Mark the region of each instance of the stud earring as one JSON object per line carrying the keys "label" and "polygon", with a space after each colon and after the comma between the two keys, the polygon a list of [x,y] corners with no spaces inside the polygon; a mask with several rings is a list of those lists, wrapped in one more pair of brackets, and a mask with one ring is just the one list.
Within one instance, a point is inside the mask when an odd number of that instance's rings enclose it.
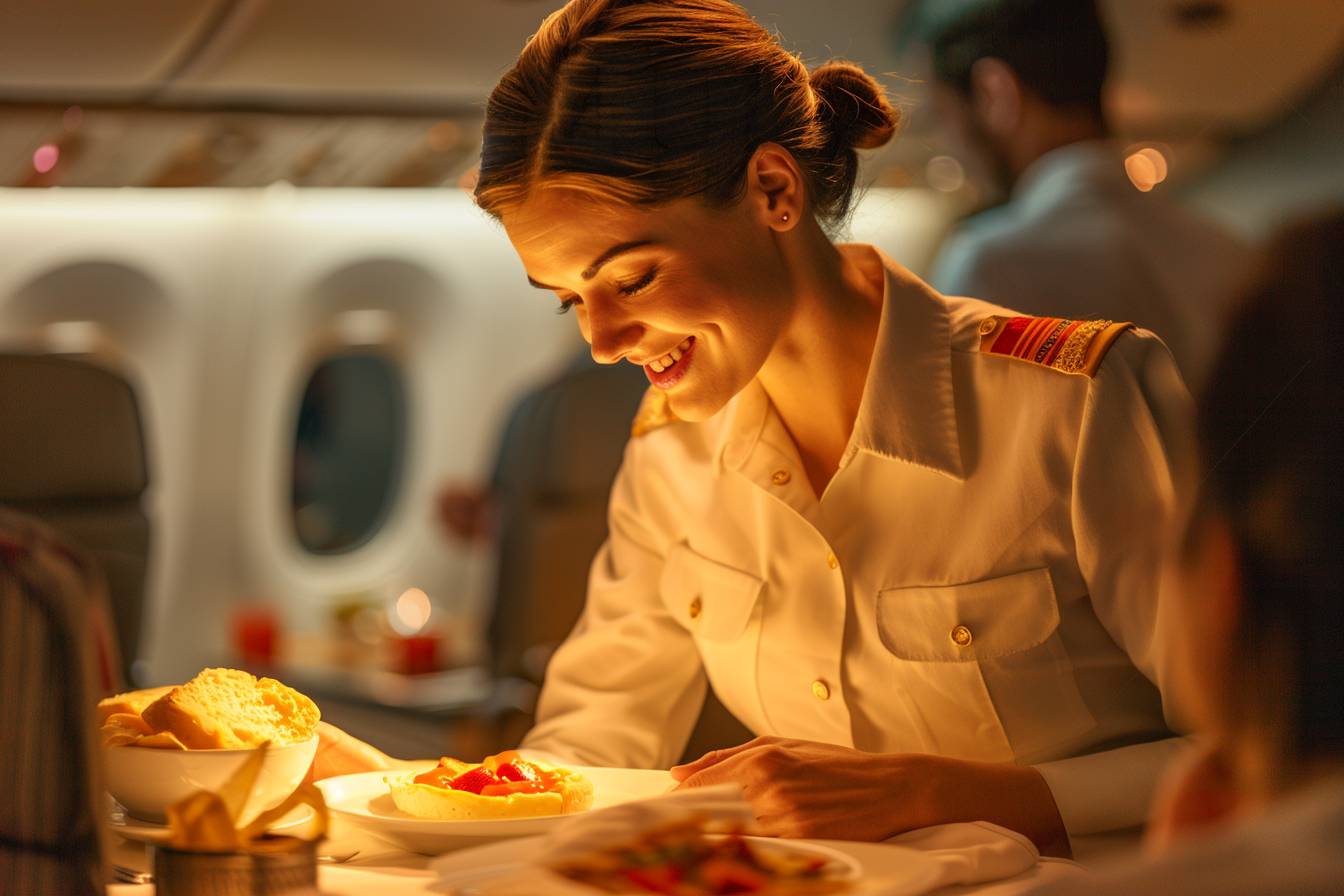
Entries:
{"label": "stud earring", "polygon": [[790,220],[790,216],[788,212],[784,212],[781,216],[781,222],[786,223]]}

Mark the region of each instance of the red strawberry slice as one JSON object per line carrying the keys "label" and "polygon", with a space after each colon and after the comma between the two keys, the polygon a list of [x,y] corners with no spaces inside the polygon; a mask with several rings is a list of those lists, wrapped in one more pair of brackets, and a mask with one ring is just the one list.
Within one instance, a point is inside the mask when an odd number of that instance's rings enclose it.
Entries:
{"label": "red strawberry slice", "polygon": [[479,795],[484,787],[501,783],[499,778],[483,767],[478,766],[467,771],[450,781],[450,788]]}
{"label": "red strawberry slice", "polygon": [[497,771],[498,777],[505,781],[528,781],[541,782],[541,776],[537,768],[524,760],[516,759],[510,762],[500,765]]}

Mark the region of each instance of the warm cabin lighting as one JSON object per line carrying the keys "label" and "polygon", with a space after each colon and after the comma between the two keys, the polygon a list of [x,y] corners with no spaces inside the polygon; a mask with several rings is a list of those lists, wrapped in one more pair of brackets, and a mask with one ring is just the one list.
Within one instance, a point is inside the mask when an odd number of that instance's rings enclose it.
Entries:
{"label": "warm cabin lighting", "polygon": [[941,192],[951,193],[960,190],[965,184],[965,175],[964,168],[958,160],[949,155],[940,155],[932,158],[926,163],[925,176],[928,183],[932,188]]}
{"label": "warm cabin lighting", "polygon": [[391,621],[394,628],[403,635],[410,635],[422,631],[429,620],[431,613],[431,605],[428,596],[422,589],[412,587],[403,592],[394,603]]}
{"label": "warm cabin lighting", "polygon": [[54,354],[80,355],[93,353],[101,341],[102,329],[98,322],[85,320],[71,320],[50,323],[43,329],[43,338],[47,351]]}
{"label": "warm cabin lighting", "polygon": [[40,146],[34,151],[32,158],[32,164],[37,173],[44,174],[51,172],[59,162],[60,150],[55,144],[48,143]]}
{"label": "warm cabin lighting", "polygon": [[396,332],[396,320],[390,312],[378,309],[359,309],[343,312],[336,317],[334,326],[339,339],[349,345],[378,345],[388,343]]}
{"label": "warm cabin lighting", "polygon": [[1142,192],[1148,192],[1166,179],[1168,172],[1168,163],[1166,157],[1155,147],[1143,147],[1127,154],[1124,163],[1126,173],[1134,186]]}

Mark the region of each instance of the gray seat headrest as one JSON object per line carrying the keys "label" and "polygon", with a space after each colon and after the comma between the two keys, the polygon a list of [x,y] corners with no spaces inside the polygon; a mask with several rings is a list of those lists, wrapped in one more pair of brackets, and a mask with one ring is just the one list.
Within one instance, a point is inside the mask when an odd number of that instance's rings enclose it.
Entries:
{"label": "gray seat headrest", "polygon": [[137,401],[130,383],[113,372],[82,361],[38,354],[0,354],[0,502],[35,502],[71,499],[113,499],[139,496],[147,486],[148,477],[142,427]]}

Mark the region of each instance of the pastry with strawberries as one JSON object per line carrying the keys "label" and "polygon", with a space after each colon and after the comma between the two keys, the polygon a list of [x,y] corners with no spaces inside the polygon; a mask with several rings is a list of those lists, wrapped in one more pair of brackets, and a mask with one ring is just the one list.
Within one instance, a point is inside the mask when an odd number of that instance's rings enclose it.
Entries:
{"label": "pastry with strawberries", "polygon": [[594,788],[588,779],[576,771],[522,758],[516,751],[506,751],[474,764],[444,756],[432,770],[387,779],[395,805],[402,811],[420,818],[440,820],[472,820],[532,817],[575,813],[591,808]]}

